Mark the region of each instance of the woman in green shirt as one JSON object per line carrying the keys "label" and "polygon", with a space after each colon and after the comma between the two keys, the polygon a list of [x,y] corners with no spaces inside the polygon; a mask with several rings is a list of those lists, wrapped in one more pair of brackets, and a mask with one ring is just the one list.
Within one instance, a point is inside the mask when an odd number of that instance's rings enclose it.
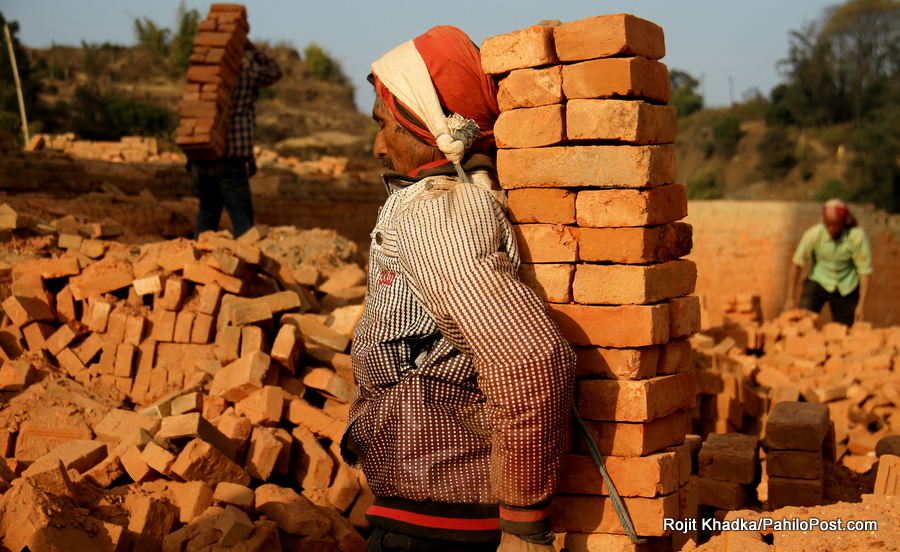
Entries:
{"label": "woman in green shirt", "polygon": [[830,305],[833,320],[851,326],[856,321],[862,321],[864,316],[864,305],[868,287],[868,277],[872,272],[871,252],[868,238],[864,231],[856,225],[856,221],[843,201],[831,198],[823,207],[821,222],[809,228],[803,235],[794,254],[788,277],[787,299],[784,310],[794,309],[794,299],[801,269],[811,260],[812,264],[808,278],[804,283],[799,304],[801,308],[819,313],[826,302]]}

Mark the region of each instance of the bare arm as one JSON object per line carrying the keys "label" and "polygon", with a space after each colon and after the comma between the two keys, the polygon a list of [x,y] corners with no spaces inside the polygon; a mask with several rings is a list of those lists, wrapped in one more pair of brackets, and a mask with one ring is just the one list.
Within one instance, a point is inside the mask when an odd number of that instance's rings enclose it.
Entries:
{"label": "bare arm", "polygon": [[859,290],[860,292],[859,297],[859,301],[855,310],[854,317],[854,321],[859,322],[864,321],[864,305],[868,291],[869,281],[869,275],[860,275]]}
{"label": "bare arm", "polygon": [[785,311],[795,309],[797,304],[796,298],[797,294],[797,284],[800,274],[800,268],[792,262],[789,269],[787,278],[786,301],[784,307]]}

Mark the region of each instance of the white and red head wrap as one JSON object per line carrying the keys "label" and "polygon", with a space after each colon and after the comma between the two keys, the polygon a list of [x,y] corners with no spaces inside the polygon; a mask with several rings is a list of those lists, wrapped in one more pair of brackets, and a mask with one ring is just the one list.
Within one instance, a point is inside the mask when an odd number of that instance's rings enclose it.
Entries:
{"label": "white and red head wrap", "polygon": [[449,160],[458,166],[466,152],[493,155],[494,145],[493,126],[500,112],[496,99],[497,89],[493,79],[482,71],[479,51],[466,34],[453,26],[437,26],[420,36],[393,49],[372,64],[372,79],[377,93],[402,127],[422,141],[441,150]]}
{"label": "white and red head wrap", "polygon": [[851,214],[847,205],[844,201],[835,198],[829,200],[823,205],[822,212],[822,219],[838,219],[843,220],[846,228],[852,228],[856,226],[857,222],[854,216]]}

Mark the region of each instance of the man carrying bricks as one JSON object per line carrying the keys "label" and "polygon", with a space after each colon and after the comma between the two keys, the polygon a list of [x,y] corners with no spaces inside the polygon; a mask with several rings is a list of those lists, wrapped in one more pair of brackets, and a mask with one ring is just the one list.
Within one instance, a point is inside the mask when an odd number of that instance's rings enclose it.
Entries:
{"label": "man carrying bricks", "polygon": [[870,247],[867,235],[857,224],[845,203],[839,199],[830,199],[822,208],[822,222],[812,226],[803,235],[793,257],[788,276],[787,300],[785,310],[793,309],[800,269],[812,259],[812,265],[808,278],[804,283],[798,307],[809,311],[820,312],[826,302],[830,305],[833,320],[849,327],[856,321],[863,321],[864,307],[868,286],[868,277],[873,271]]}
{"label": "man carrying bricks", "polygon": [[442,25],[398,47],[374,63],[370,79],[377,93],[373,114],[380,127],[373,149],[389,171],[384,178],[391,196],[381,210],[372,238],[365,311],[357,327],[351,352],[358,385],[342,447],[345,460],[362,468],[377,499],[366,515],[374,528],[367,550],[551,551],[553,539],[548,516],[550,501],[557,488],[573,382],[574,355],[535,294],[517,279],[518,251],[505,211],[505,198],[495,178],[493,125],[498,115],[495,83],[482,72],[478,48],[457,28]]}
{"label": "man carrying bricks", "polygon": [[270,86],[281,78],[282,73],[278,65],[248,40],[245,56],[240,73],[235,80],[230,93],[230,112],[227,133],[227,152],[222,159],[189,161],[188,165],[200,203],[194,233],[195,240],[203,231],[218,229],[222,208],[226,209],[232,222],[234,236],[238,237],[253,226],[253,211],[249,180],[256,170],[253,153],[253,146],[256,128],[256,103],[260,89]]}

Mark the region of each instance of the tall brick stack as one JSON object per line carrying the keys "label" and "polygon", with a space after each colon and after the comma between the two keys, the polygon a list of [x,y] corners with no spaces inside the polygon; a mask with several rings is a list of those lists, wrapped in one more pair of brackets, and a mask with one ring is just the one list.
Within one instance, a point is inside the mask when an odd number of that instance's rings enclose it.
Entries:
{"label": "tall brick stack", "polygon": [[237,4],[213,4],[206,20],[199,22],[199,32],[194,41],[194,49],[190,58],[191,64],[188,70],[186,91],[179,105],[180,125],[176,132],[176,143],[191,160],[221,158],[226,150],[227,123],[230,89],[239,72],[249,29],[245,7]]}
{"label": "tall brick stack", "polygon": [[495,126],[500,184],[508,193],[510,213],[522,251],[521,277],[549,304],[552,315],[577,353],[577,406],[597,442],[639,535],[650,537],[650,543],[637,547],[629,541],[581,437],[573,432],[561,495],[554,499],[554,530],[565,534],[565,547],[572,552],[604,549],[645,550],[671,546],[662,518],[696,518],[697,505],[688,483],[692,459],[685,441],[687,410],[694,404],[696,392],[687,337],[700,329],[699,298],[692,296],[696,277],[695,264],[681,258],[691,250],[691,226],[679,222],[687,213],[686,186],[677,183],[673,147],[676,131],[676,109],[665,105],[670,96],[668,70],[659,60],[665,54],[663,29],[652,23],[626,14],[594,17],[553,27],[541,25],[484,40],[482,47],[483,70],[498,77],[501,114]]}

